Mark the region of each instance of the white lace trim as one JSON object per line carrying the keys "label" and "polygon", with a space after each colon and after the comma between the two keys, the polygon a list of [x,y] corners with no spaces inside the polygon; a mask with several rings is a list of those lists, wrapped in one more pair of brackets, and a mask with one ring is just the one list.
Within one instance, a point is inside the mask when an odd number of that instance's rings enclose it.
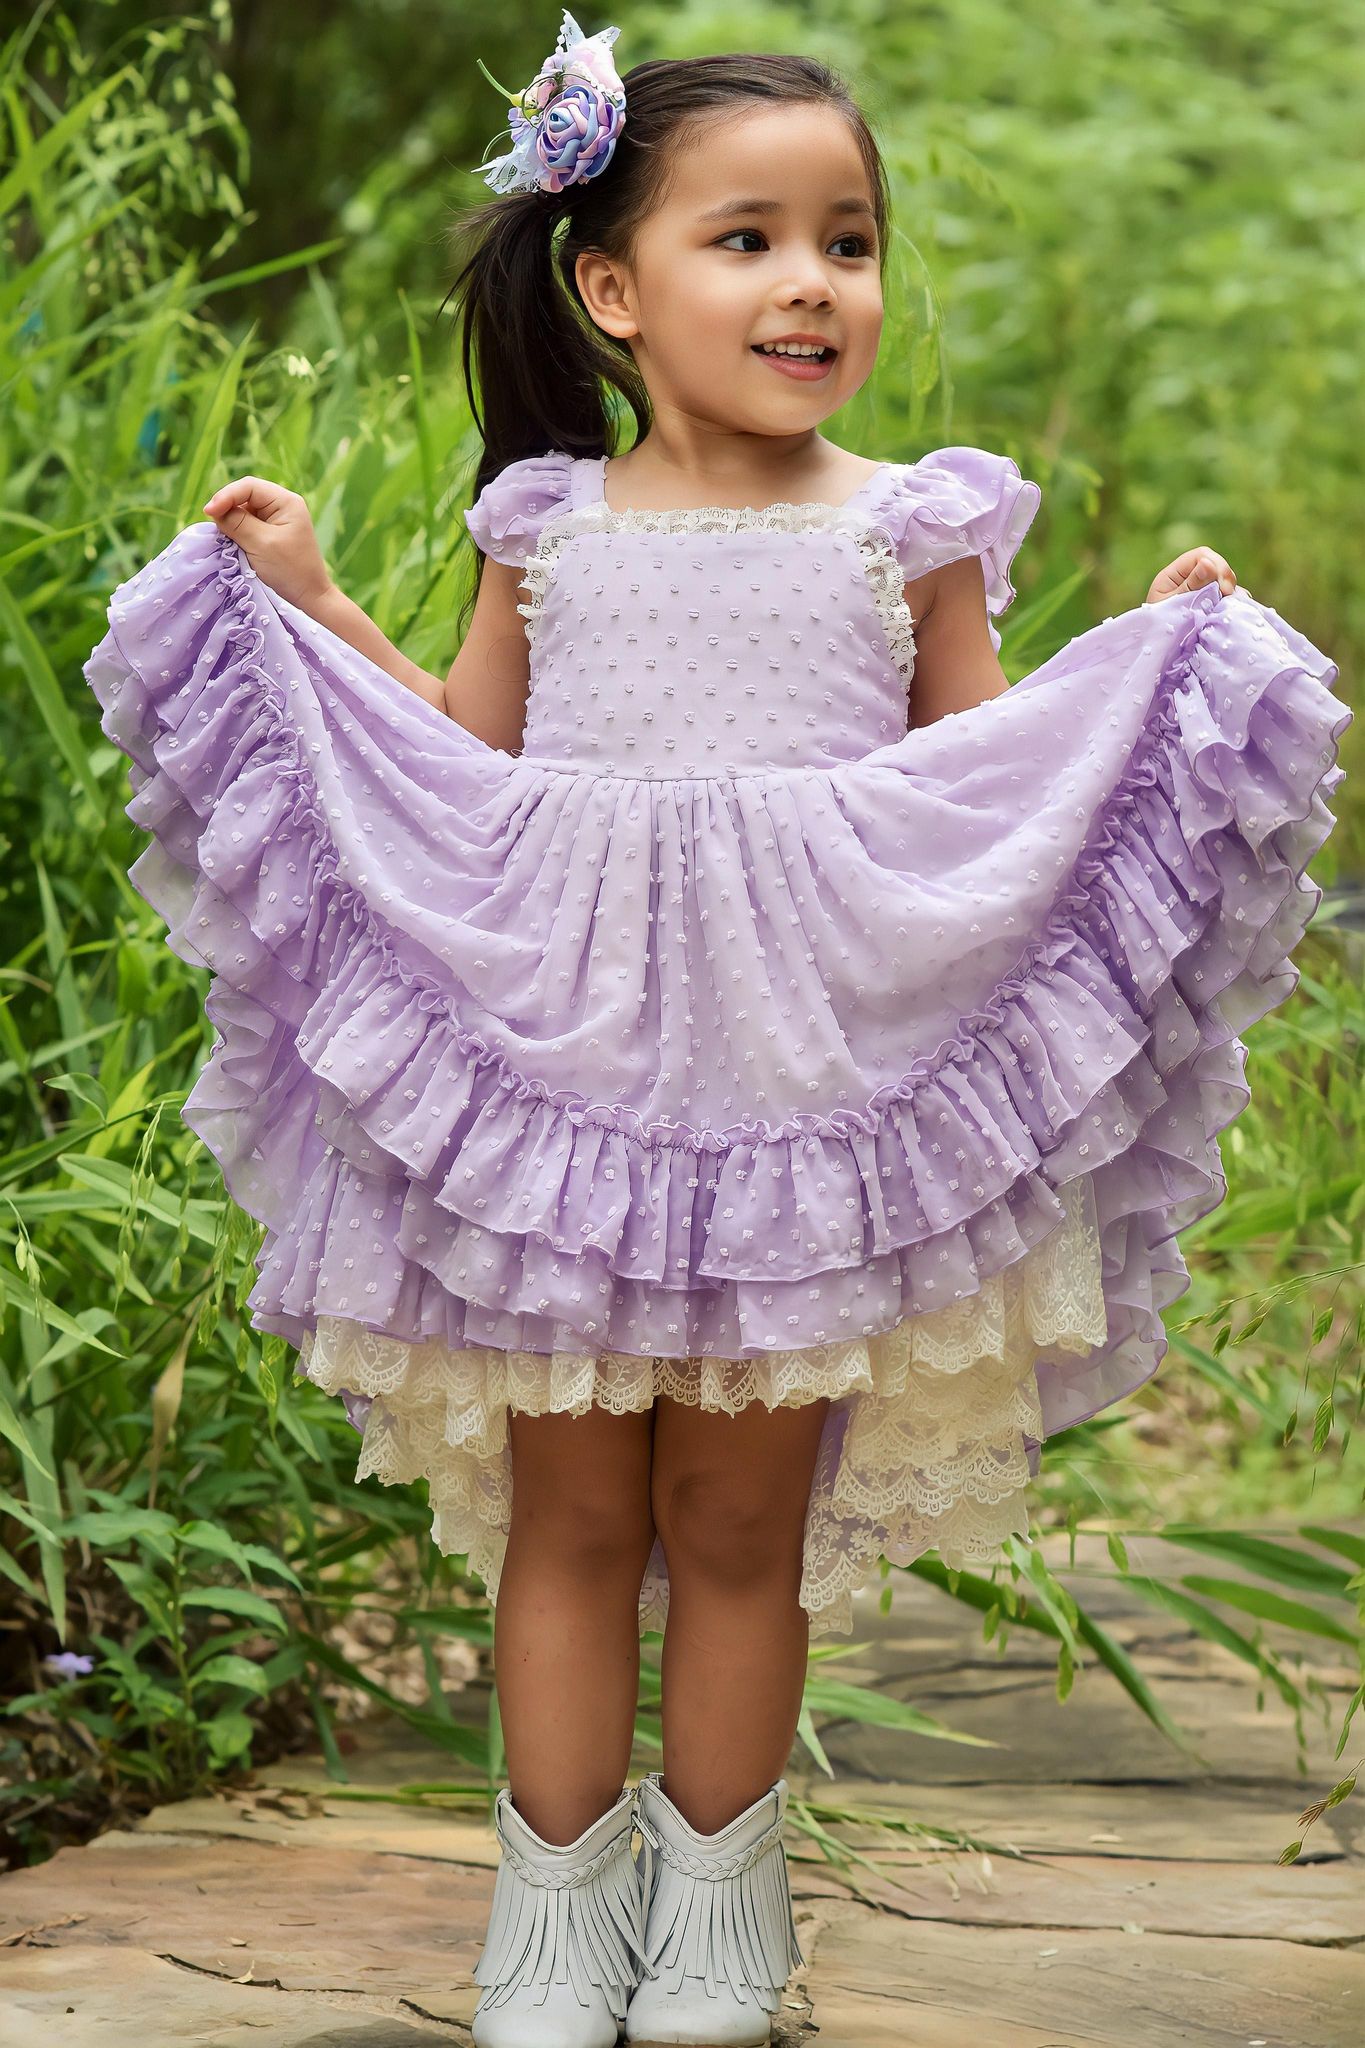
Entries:
{"label": "white lace trim", "polygon": [[[853,1630],[853,1596],[882,1556],[902,1566],[934,1546],[949,1568],[991,1564],[1007,1534],[1027,1534],[1025,1434],[1040,1442],[1044,1434],[1034,1366],[1042,1350],[1083,1354],[1106,1341],[1107,1330],[1098,1229],[1091,1182],[1086,1175],[1059,1190],[1065,1221],[972,1295],[868,1338],[741,1359],[644,1357],[612,1352],[545,1354],[403,1343],[341,1318],[323,1316],[300,1348],[300,1368],[326,1392],[371,1396],[355,1477],[395,1484],[427,1480],[433,1539],[443,1553],[465,1556],[495,1602],[513,1509],[508,1408],[529,1414],[645,1411],[658,1396],[728,1414],[761,1399],[769,1410],[830,1397],[805,1522],[801,1601],[811,1618],[811,1636]],[[657,1542],[640,1589],[640,1629],[664,1629],[668,1604],[667,1562]]]}
{"label": "white lace trim", "polygon": [[904,596],[904,570],[895,552],[892,536],[886,529],[870,525],[859,529],[855,534],[864,555],[863,566],[881,621],[890,654],[908,692],[915,667],[916,647],[913,618]]}
{"label": "white lace trim", "polygon": [[908,691],[915,661],[914,621],[904,597],[904,570],[896,555],[893,536],[852,506],[834,506],[818,501],[783,501],[761,508],[709,507],[612,509],[600,498],[551,516],[542,524],[534,551],[527,553],[521,580],[529,592],[529,602],[517,604],[532,650],[537,645],[544,602],[563,550],[580,533],[603,531],[761,531],[800,532],[815,527],[848,530],[860,548],[869,588],[883,627],[891,657]]}

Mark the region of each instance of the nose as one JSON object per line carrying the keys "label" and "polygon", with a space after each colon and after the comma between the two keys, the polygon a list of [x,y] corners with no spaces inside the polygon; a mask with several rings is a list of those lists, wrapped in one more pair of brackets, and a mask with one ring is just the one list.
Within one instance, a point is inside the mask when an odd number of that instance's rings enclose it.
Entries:
{"label": "nose", "polygon": [[827,308],[837,304],[837,295],[829,275],[816,263],[808,269],[794,276],[783,295],[785,304],[800,304]]}

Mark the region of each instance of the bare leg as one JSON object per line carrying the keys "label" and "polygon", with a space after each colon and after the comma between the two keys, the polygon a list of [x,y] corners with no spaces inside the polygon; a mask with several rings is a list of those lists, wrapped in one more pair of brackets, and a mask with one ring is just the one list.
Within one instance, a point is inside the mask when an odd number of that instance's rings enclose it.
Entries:
{"label": "bare leg", "polygon": [[660,1398],[656,1403],[652,1487],[653,1514],[669,1564],[669,1611],[662,1652],[664,1789],[689,1823],[701,1833],[712,1834],[766,1791],[784,1771],[795,1736],[807,1664],[809,1623],[799,1600],[805,1514],[828,1400],[770,1411],[757,1400],[733,1417]]}
{"label": "bare leg", "polygon": [[514,1477],[512,1522],[495,1611],[494,1652],[497,1689],[513,1804],[534,1831],[555,1846],[572,1842],[618,1798],[629,1767],[639,1684],[638,1598],[655,1535],[648,1496],[653,1411],[618,1416],[593,1408],[585,1416],[509,1414]]}

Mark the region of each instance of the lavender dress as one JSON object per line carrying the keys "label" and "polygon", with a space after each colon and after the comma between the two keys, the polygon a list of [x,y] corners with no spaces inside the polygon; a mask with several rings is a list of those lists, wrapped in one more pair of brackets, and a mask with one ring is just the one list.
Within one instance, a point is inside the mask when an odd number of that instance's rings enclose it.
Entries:
{"label": "lavender dress", "polygon": [[[807,1512],[802,1595],[814,1636],[853,1628],[853,1594],[879,1557],[985,1564],[1026,1520],[1041,1439],[1120,1400],[1154,1373],[1166,1348],[1160,1313],[1189,1283],[1175,1236],[1224,1195],[1217,1134],[1246,1104],[1242,1031],[1296,986],[1290,955],[1321,895],[1303,870],[1328,833],[1346,708],[1331,692],[1336,666],[1245,588],[1135,607],[1078,636],[1001,698],[907,732],[915,643],[903,582],[964,555],[981,557],[990,620],[1013,599],[1009,570],[1041,495],[1009,459],[962,445],[879,467],[843,505],[614,513],[602,501],[603,462],[550,452],[506,467],[465,517],[486,552],[523,568],[533,679],[521,754],[492,749],[266,588],[212,524],[193,524],[112,595],[109,630],[84,666],[108,735],[132,758],[130,816],[152,836],[130,871],[182,958],[208,968],[216,1043],[184,1107],[242,1207],[267,1226],[249,1306],[364,1431],[357,1476],[428,1481],[435,1539],[497,1589],[511,1512],[508,1410],[642,1410],[660,1393],[722,1411],[831,1397]],[[640,1592],[640,1627],[663,1626],[669,1583],[659,1544]]]}

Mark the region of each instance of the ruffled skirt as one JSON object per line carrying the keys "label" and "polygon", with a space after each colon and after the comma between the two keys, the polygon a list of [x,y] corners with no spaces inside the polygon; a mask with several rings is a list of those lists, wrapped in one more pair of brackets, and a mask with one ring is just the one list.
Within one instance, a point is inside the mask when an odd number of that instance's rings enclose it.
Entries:
{"label": "ruffled skirt", "polygon": [[[1026,1520],[1023,1495],[1044,1437],[1117,1401],[1155,1373],[1166,1346],[1160,1312],[1189,1282],[1175,1238],[1224,1194],[1217,1134],[1247,1102],[1241,1031],[1295,987],[1291,953],[1321,895],[1303,871],[1331,828],[1337,742],[1351,715],[1330,690],[1336,668],[1265,605],[1210,589],[1106,620],[999,698],[845,764],[687,785],[576,776],[488,747],[260,584],[233,542],[196,525],[113,594],[109,630],[84,667],[108,734],[132,761],[131,817],[151,838],[129,872],[183,959],[210,969],[215,1045],[184,1107],[240,1205],[266,1226],[250,1309],[364,1430],[359,1474],[429,1482],[435,1539],[496,1587],[512,1507],[507,1411],[639,1411],[659,1394],[719,1411],[830,1399],[807,1515],[802,1595],[814,1631],[851,1628],[851,1594],[878,1556],[984,1563]],[[686,878],[729,861],[732,890],[785,887],[813,921],[787,937],[768,897],[730,910],[741,966],[761,925],[767,980],[808,994],[811,1109],[696,1126],[658,1094],[661,963],[686,958],[686,930],[639,927],[638,876],[659,865],[658,917],[686,898]],[[722,1015],[698,1007],[686,1067],[740,1054],[750,1003],[740,973],[713,980]],[[905,944],[870,983],[853,926],[824,911],[829,877]],[[662,1624],[668,1568],[657,1548],[641,1594],[641,1626]],[[590,894],[605,928],[636,932],[597,972]],[[824,945],[824,979],[804,965]]]}
{"label": "ruffled skirt", "polygon": [[[758,1400],[769,1410],[829,1398],[807,1511],[800,1596],[813,1637],[854,1628],[853,1596],[881,1556],[904,1565],[933,1547],[950,1568],[991,1564],[1008,1534],[1026,1534],[1030,1449],[1044,1434],[1035,1371],[1040,1350],[1082,1354],[1105,1341],[1106,1321],[1092,1191],[1084,1176],[1062,1191],[1067,1216],[1057,1230],[960,1302],[853,1341],[742,1359],[643,1357],[624,1353],[533,1352],[409,1345],[345,1319],[322,1317],[300,1346],[300,1369],[329,1394],[342,1394],[364,1438],[356,1475],[393,1483],[427,1480],[434,1542],[444,1552],[465,1557],[496,1601],[511,1519],[513,1484],[507,1413],[643,1412],[658,1396],[729,1415]],[[661,1541],[656,1541],[639,1596],[640,1630],[665,1628],[669,1569]]]}

